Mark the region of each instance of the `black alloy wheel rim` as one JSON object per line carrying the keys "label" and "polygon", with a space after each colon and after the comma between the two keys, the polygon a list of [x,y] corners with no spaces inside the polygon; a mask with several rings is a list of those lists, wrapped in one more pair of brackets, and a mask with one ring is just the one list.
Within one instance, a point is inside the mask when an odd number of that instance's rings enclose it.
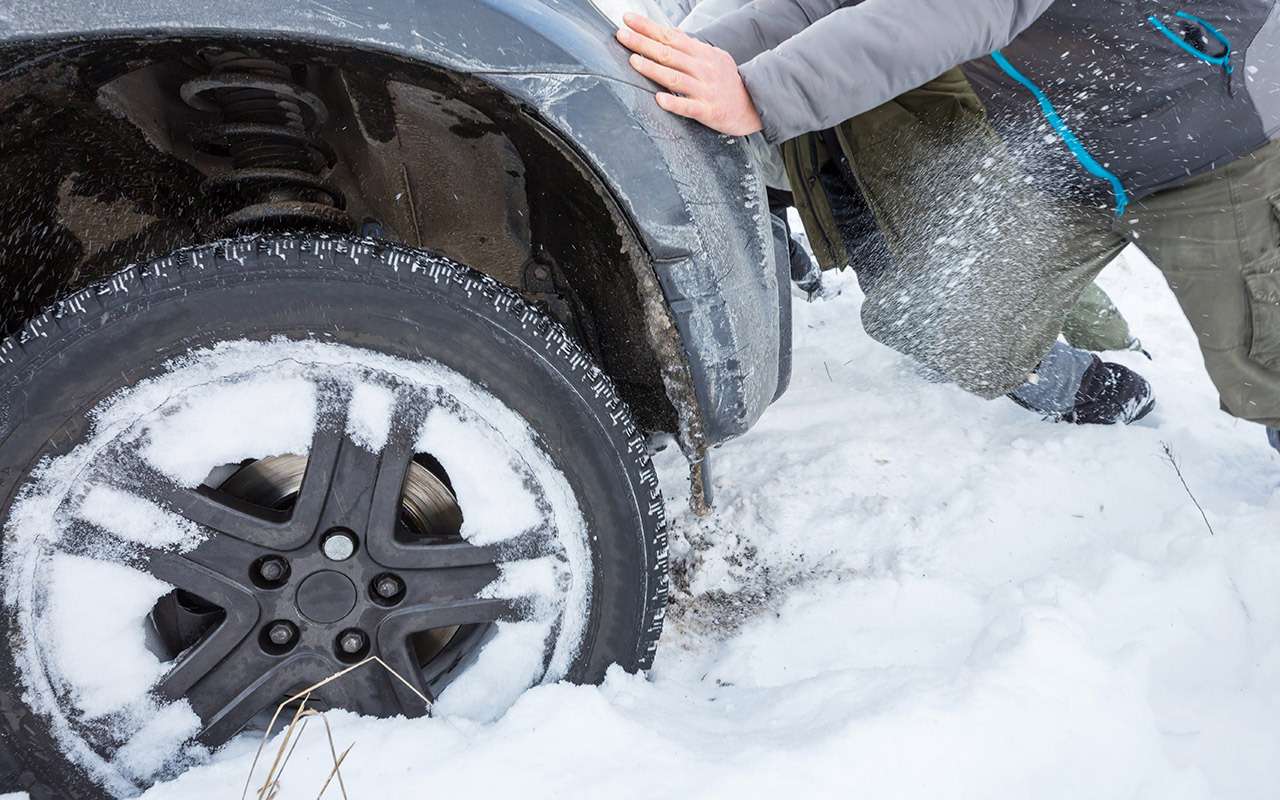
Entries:
{"label": "black alloy wheel rim", "polygon": [[505,562],[560,554],[559,544],[547,523],[495,545],[474,546],[455,534],[462,515],[430,514],[403,501],[411,473],[428,473],[416,459],[416,439],[430,409],[441,401],[435,395],[416,388],[397,388],[386,445],[374,454],[347,434],[352,385],[335,381],[317,382],[317,424],[298,490],[270,508],[233,494],[234,476],[218,487],[181,488],[127,447],[115,447],[95,481],[154,501],[199,527],[206,538],[184,554],[141,547],[101,528],[81,529],[92,549],[108,544],[133,555],[140,569],[175,587],[150,616],[160,638],[182,642],[182,651],[154,691],[164,701],[186,699],[203,724],[196,739],[216,747],[276,708],[285,698],[374,655],[412,685],[411,689],[382,669],[357,669],[317,693],[321,705],[373,716],[421,716],[429,711],[421,697],[433,701],[475,656],[498,622],[530,619],[534,600],[485,596]]}

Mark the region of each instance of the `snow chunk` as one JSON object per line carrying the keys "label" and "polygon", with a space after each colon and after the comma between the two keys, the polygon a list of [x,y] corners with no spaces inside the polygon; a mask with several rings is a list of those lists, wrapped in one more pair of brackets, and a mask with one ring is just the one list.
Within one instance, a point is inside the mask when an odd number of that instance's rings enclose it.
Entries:
{"label": "snow chunk", "polygon": [[116,754],[115,763],[140,781],[149,781],[160,773],[178,757],[184,754],[183,744],[199,732],[201,723],[188,701],[172,702],[159,708]]}
{"label": "snow chunk", "polygon": [[177,406],[149,426],[150,438],[142,453],[150,463],[183,486],[198,486],[214,467],[247,459],[289,454],[307,454],[316,424],[316,392],[314,384],[300,377],[277,378],[269,374],[256,373],[223,382],[215,387],[205,386],[184,395]]}
{"label": "snow chunk", "polygon": [[143,498],[108,486],[94,485],[87,493],[78,510],[80,518],[120,537],[147,547],[191,549],[203,538],[203,534],[195,524],[174,514]]}
{"label": "snow chunk", "polygon": [[482,658],[447,687],[433,707],[433,714],[460,717],[482,722],[491,722],[503,714],[541,675],[543,668],[543,656],[551,630],[551,623],[535,621],[497,622],[497,630],[492,639],[484,645]]}
{"label": "snow chunk", "polygon": [[558,559],[551,557],[514,561],[501,564],[499,577],[480,592],[479,597],[525,601],[528,605],[527,612],[537,619],[544,619],[561,610],[559,600],[564,591]]}
{"label": "snow chunk", "polygon": [[142,572],[120,564],[60,553],[50,559],[48,634],[53,640],[52,654],[58,671],[74,690],[75,703],[89,720],[121,709],[145,694],[164,672],[165,666],[147,648],[143,621],[159,598],[171,591],[172,587]]}
{"label": "snow chunk", "polygon": [[526,476],[516,469],[509,454],[510,445],[501,439],[495,431],[450,411],[438,410],[429,415],[419,440],[418,451],[435,455],[448,473],[464,516],[462,536],[475,545],[493,544],[512,538],[538,525],[543,517],[526,483]]}
{"label": "snow chunk", "polygon": [[500,577],[483,590],[480,596],[488,598],[516,598],[528,596],[545,596],[554,595],[557,591],[557,563],[553,557],[506,562],[500,565]]}
{"label": "snow chunk", "polygon": [[389,388],[367,383],[360,383],[355,386],[352,397],[347,425],[347,433],[355,443],[373,453],[379,453],[386,446],[389,436],[395,402],[395,395]]}

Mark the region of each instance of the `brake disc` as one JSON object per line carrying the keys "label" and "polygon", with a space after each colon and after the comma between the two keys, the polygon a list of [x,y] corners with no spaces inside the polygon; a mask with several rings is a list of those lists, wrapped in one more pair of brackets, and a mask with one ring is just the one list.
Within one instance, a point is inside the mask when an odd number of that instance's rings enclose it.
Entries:
{"label": "brake disc", "polygon": [[[445,483],[421,463],[415,461],[409,465],[401,498],[402,519],[408,532],[414,537],[449,538],[460,536],[463,516],[455,496]],[[296,455],[282,455],[260,459],[241,467],[218,487],[221,491],[256,505],[277,510],[287,509],[300,490],[307,463],[307,457]]]}

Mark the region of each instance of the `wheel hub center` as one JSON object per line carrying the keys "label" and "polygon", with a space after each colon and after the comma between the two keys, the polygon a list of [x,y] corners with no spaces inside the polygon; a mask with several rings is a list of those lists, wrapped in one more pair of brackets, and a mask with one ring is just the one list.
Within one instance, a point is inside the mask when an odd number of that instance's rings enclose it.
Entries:
{"label": "wheel hub center", "polygon": [[358,598],[358,592],[353,582],[343,574],[327,570],[315,573],[305,579],[298,589],[296,601],[299,612],[311,621],[322,624],[330,624],[344,618],[355,608]]}

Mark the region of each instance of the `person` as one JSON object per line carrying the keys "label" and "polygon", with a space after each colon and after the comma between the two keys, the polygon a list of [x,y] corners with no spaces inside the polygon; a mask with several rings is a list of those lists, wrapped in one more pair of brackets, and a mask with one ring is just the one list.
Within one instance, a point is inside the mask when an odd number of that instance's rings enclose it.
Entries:
{"label": "person", "polygon": [[[1080,350],[1097,351],[1131,350],[1146,353],[1141,341],[1131,332],[1128,322],[1109,295],[1095,281],[1085,289],[1077,303],[1072,307],[1063,323],[1062,336],[1066,343]],[[782,221],[786,230],[793,282],[811,299],[821,293],[821,272],[808,253],[791,234],[785,212],[795,206],[788,170],[780,149],[765,142],[756,133],[750,140],[752,155],[767,186],[770,211]],[[874,217],[866,202],[855,202],[851,220],[843,220],[842,238],[848,241],[854,264],[883,257],[883,233],[874,225]],[[689,7],[682,6],[683,17],[677,25],[684,31],[697,31],[750,4],[754,0],[702,0]],[[837,263],[832,257],[822,265],[827,269],[843,268],[850,263]],[[817,219],[805,219],[806,230],[812,230],[821,224]],[[802,219],[811,208],[799,209]],[[803,150],[804,143],[796,143]]]}
{"label": "person", "polygon": [[[1119,364],[1106,363],[1089,351],[1141,348],[1109,298],[1093,283],[1073,306],[1068,292],[1037,302],[1003,287],[1037,285],[1028,279],[1026,261],[1052,269],[1041,247],[1028,248],[1023,225],[991,225],[1009,220],[1000,203],[976,204],[970,179],[974,168],[960,153],[980,154],[994,139],[982,106],[965,78],[957,72],[906,93],[893,102],[910,113],[885,114],[876,109],[822,134],[806,134],[785,143],[785,165],[758,133],[747,139],[770,187],[771,207],[775,206],[779,183],[799,187],[790,195],[824,269],[852,265],[868,298],[862,307],[866,331],[884,344],[914,357],[931,377],[953,381],[984,396],[994,395],[1004,373],[1021,383],[1006,396],[1048,420],[1096,424],[1138,421],[1155,406],[1150,386],[1140,375]],[[935,230],[947,224],[934,213],[940,207],[933,195],[939,186],[949,187],[956,207],[987,210],[985,224],[971,211],[966,233],[951,233],[944,248],[934,247]],[[680,26],[696,29],[748,4],[750,0],[704,0]],[[849,158],[813,160],[800,157],[839,151],[838,137],[853,144]],[[1008,359],[1011,346],[1027,356],[1042,356],[1030,372]],[[911,194],[932,197],[929,206],[882,202]],[[946,134],[951,129],[981,145],[976,150]],[[983,267],[959,274],[951,267],[981,260]],[[983,250],[1000,250],[1001,258],[982,257]],[[1020,187],[1014,186],[1000,192],[1013,197]],[[802,288],[809,289],[817,282],[809,277]],[[912,176],[924,164],[927,174]],[[1007,182],[1014,173],[996,176]]]}
{"label": "person", "polygon": [[[980,395],[993,397],[1015,382],[1007,397],[1048,419],[1083,424],[1132,423],[1144,418],[1155,406],[1150,384],[1135,372],[1056,337],[1080,327],[1073,318],[1087,314],[1079,291],[1105,262],[1088,257],[1088,247],[1076,247],[1080,255],[1062,252],[1068,245],[1097,238],[1080,217],[1025,189],[1024,178],[986,119],[984,108],[963,73],[954,70],[821,134],[807,134],[784,143],[782,153],[795,188],[796,205],[824,266],[855,263],[866,298],[861,310],[864,326],[872,337],[919,360],[928,371]],[[849,234],[867,228],[858,207],[870,207],[881,243]],[[1128,336],[1112,344],[1116,350],[1128,344]]]}
{"label": "person", "polygon": [[[992,181],[996,196],[977,204],[1014,212],[1003,224],[979,207],[978,228],[1031,227],[1012,234],[1032,243],[1052,268],[1035,269],[1022,284],[989,281],[1034,306],[1021,316],[1004,301],[994,315],[1002,326],[1057,312],[1045,295],[1077,297],[1099,269],[1128,243],[1135,243],[1160,267],[1198,337],[1205,365],[1227,413],[1267,426],[1274,445],[1280,425],[1280,235],[1271,197],[1280,192],[1280,147],[1271,139],[1280,126],[1280,102],[1275,101],[1280,61],[1267,56],[1280,42],[1280,19],[1275,0],[1247,5],[1204,2],[1192,13],[1095,1],[995,0],[960,4],[921,0],[871,0],[848,4],[833,0],[759,0],[690,35],[631,14],[617,38],[634,52],[632,66],[667,89],[655,97],[659,106],[730,135],[761,133],[770,143],[788,142],[806,133],[830,130],[875,111],[890,116],[913,112],[894,101],[963,69],[1006,131],[1021,129],[1032,143],[1026,174],[1044,191],[1001,194],[999,190],[1018,185],[990,144],[970,152],[962,148],[983,136],[961,137],[961,158],[977,157],[974,182]],[[904,209],[932,207],[925,217],[964,228],[973,209],[954,206],[956,194],[925,184],[915,196],[886,198],[889,211],[908,223],[905,239],[925,248]],[[919,118],[955,109],[958,96],[915,109]],[[915,179],[928,179],[928,163],[894,157],[882,169],[917,163]],[[857,157],[853,144],[836,137],[834,159]],[[910,321],[910,310],[889,307],[882,324]],[[1015,370],[1027,361],[1027,353],[1010,351],[1007,363]],[[935,231],[944,251],[949,230]],[[1006,369],[986,390],[1010,379]],[[1058,168],[1045,167],[1046,155],[1058,158]],[[952,119],[929,129],[950,131]]]}

